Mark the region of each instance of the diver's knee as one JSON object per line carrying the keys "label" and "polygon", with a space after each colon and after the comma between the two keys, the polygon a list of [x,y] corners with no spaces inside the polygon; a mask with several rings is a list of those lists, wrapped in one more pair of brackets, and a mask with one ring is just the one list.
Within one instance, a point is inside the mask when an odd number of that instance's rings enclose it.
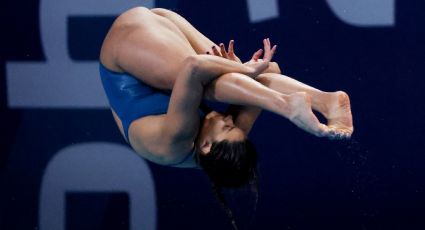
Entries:
{"label": "diver's knee", "polygon": [[282,72],[278,63],[276,62],[271,62],[270,61],[269,66],[268,72],[274,73],[281,74]]}

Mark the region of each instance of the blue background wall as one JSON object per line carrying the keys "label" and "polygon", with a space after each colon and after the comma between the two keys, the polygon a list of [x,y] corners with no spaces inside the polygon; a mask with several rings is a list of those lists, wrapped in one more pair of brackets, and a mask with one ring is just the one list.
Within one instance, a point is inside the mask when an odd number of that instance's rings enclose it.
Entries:
{"label": "blue background wall", "polygon": [[[350,94],[354,119],[355,131],[351,141],[338,142],[315,138],[298,129],[287,121],[265,111],[253,129],[251,137],[259,149],[260,195],[255,218],[251,218],[253,198],[248,191],[226,191],[226,195],[237,216],[237,220],[245,229],[425,229],[425,137],[425,105],[423,101],[425,66],[425,1],[396,1],[394,25],[363,26],[346,23],[333,12],[326,1],[279,1],[278,16],[259,22],[250,22],[247,1],[201,1],[157,1],[156,6],[170,8],[184,16],[201,31],[217,43],[235,39],[239,56],[245,60],[260,47],[262,38],[269,37],[280,46],[274,60],[279,62],[285,74],[326,91],[343,90]],[[54,155],[65,147],[90,142],[107,142],[125,145],[107,108],[66,108],[11,106],[8,102],[8,85],[6,81],[6,61],[46,61],[40,37],[39,12],[40,2],[3,0],[1,5],[0,100],[1,136],[0,161],[0,229],[38,229],[41,181],[47,165]],[[169,168],[148,163],[154,181],[156,197],[157,229],[231,229],[231,225],[212,195],[207,179],[200,171]],[[129,200],[125,193],[80,193],[66,195],[66,229],[129,229]],[[68,18],[68,51],[72,60],[81,62],[97,60],[101,42],[114,16],[73,16]],[[374,8],[373,12],[381,12],[380,8]]]}

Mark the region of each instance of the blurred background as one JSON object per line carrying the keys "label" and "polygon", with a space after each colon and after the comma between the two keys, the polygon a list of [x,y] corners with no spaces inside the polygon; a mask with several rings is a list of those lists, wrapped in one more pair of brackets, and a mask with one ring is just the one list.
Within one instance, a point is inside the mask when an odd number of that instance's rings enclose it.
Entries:
{"label": "blurred background", "polygon": [[268,37],[279,46],[275,59],[280,65],[284,74],[326,91],[344,90],[350,95],[355,131],[351,141],[331,141],[314,137],[300,130],[286,120],[267,112],[261,115],[250,136],[259,150],[259,200],[256,209],[253,195],[246,189],[224,191],[241,229],[407,229],[425,229],[425,104],[423,100],[425,69],[425,1],[361,0],[292,1],[286,0],[179,1],[175,0],[74,0],[2,0],[0,4],[1,29],[0,44],[0,116],[1,120],[0,159],[0,229],[160,229],[232,229],[230,222],[212,194],[208,180],[202,171],[164,167],[147,162],[133,153],[124,141],[114,123],[97,72],[99,50],[104,36],[116,16],[133,6],[162,7],[178,12],[213,41],[226,43],[231,39],[236,40],[236,53],[245,61],[262,45],[262,39]]}

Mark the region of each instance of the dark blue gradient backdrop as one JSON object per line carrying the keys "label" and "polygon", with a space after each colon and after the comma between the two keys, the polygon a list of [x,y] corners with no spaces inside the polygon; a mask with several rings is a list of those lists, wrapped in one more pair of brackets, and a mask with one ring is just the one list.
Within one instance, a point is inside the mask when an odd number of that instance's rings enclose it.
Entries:
{"label": "dark blue gradient backdrop", "polygon": [[[301,0],[297,1],[279,0],[279,17],[251,24],[246,0],[195,1],[157,1],[156,6],[175,10],[216,43],[235,39],[237,54],[246,61],[261,45],[261,40],[267,36],[279,47],[275,59],[280,65],[284,74],[326,91],[344,90],[350,95],[355,128],[352,140],[339,142],[316,138],[300,130],[286,120],[268,112],[262,113],[250,136],[260,153],[259,170],[260,176],[258,205],[255,214],[253,209],[254,197],[246,190],[226,191],[226,196],[242,229],[347,229],[359,230],[372,229],[425,229],[425,106],[423,93],[425,89],[425,1],[395,1],[395,25],[365,27],[349,25],[338,18],[324,1]],[[105,108],[11,108],[8,104],[8,92],[6,80],[6,61],[46,61],[40,37],[39,2],[26,0],[5,0],[0,3],[1,8],[0,91],[1,144],[0,153],[0,229],[39,229],[40,190],[43,174],[49,162],[60,149],[84,142],[107,142],[126,145],[114,123],[109,110]],[[156,198],[156,217],[157,229],[231,229],[230,222],[213,196],[206,176],[198,170],[169,168],[148,163],[154,179]],[[66,229],[131,229],[129,222],[129,199],[125,193],[100,193],[66,193]],[[73,61],[97,61],[102,40],[114,18],[107,16],[77,16],[68,17],[68,52]]]}

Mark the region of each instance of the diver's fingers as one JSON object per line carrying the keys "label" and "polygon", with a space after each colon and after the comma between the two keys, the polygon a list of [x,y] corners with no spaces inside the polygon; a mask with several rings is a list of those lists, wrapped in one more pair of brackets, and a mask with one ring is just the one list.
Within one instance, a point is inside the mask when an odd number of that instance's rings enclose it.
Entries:
{"label": "diver's fingers", "polygon": [[223,43],[220,43],[220,47],[222,56],[223,57],[227,59],[228,58],[228,54],[225,47]]}
{"label": "diver's fingers", "polygon": [[271,43],[269,38],[263,40],[264,48],[264,55],[263,60],[266,61],[271,61],[275,52],[277,47],[276,45],[272,47],[271,48]]}
{"label": "diver's fingers", "polygon": [[234,40],[230,40],[228,47],[228,52],[229,54],[234,55]]}

